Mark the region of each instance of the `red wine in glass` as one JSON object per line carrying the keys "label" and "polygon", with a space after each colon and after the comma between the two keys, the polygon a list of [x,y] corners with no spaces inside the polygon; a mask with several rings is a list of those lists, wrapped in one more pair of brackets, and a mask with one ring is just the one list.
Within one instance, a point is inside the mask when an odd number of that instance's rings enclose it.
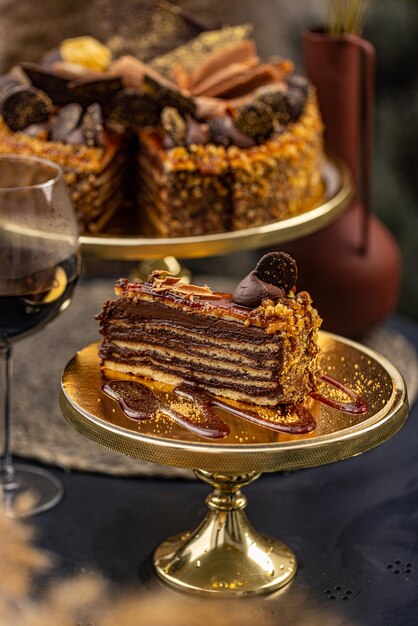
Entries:
{"label": "red wine in glass", "polygon": [[[10,404],[11,370],[11,352],[13,343],[31,333],[40,330],[68,306],[80,271],[80,259],[77,222],[67,188],[60,168],[51,162],[33,157],[0,155],[0,353],[2,370],[0,380],[2,389],[0,415],[3,419],[3,434],[0,452],[0,497],[7,514],[13,517],[29,516],[49,509],[59,501],[63,493],[62,486],[53,475],[40,468],[24,465],[13,464],[10,443],[11,427]],[[33,358],[36,367],[36,355],[29,354],[27,359]],[[25,493],[31,494],[25,498],[18,497]]]}
{"label": "red wine in glass", "polygon": [[46,270],[36,277],[31,277],[24,283],[18,282],[14,285],[10,285],[5,294],[1,292],[1,280],[0,285],[0,343],[9,343],[26,336],[34,331],[39,330],[54,318],[69,305],[72,293],[79,274],[79,257],[76,253]]}

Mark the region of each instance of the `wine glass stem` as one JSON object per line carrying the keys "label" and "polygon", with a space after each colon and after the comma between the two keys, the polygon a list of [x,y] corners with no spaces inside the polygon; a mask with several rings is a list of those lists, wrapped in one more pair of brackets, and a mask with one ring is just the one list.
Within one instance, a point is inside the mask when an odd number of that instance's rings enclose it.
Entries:
{"label": "wine glass stem", "polygon": [[11,424],[10,415],[11,393],[11,370],[12,368],[11,355],[12,350],[10,344],[0,344],[0,362],[1,370],[0,378],[2,393],[2,402],[3,406],[1,407],[3,423],[3,437],[0,458],[0,486],[5,489],[12,488],[14,481],[14,470],[12,461],[11,442]]}

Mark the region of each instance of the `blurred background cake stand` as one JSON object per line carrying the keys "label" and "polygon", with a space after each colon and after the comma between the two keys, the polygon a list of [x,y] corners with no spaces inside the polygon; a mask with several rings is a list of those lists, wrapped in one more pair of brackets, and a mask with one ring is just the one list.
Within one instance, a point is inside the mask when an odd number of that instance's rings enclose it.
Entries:
{"label": "blurred background cake stand", "polygon": [[323,168],[324,196],[319,204],[305,213],[290,218],[264,225],[236,231],[198,236],[163,238],[153,238],[132,234],[125,234],[132,226],[119,223],[109,227],[105,233],[98,235],[85,235],[81,237],[83,254],[109,260],[130,261],[149,259],[163,259],[167,257],[177,257],[187,259],[199,258],[225,254],[246,249],[256,249],[291,241],[317,231],[333,221],[344,211],[353,195],[354,190],[351,176],[347,167],[342,162],[326,157]]}
{"label": "blurred background cake stand", "polygon": [[[176,588],[197,593],[228,596],[241,596],[271,592],[289,583],[296,573],[297,566],[295,554],[283,542],[258,534],[243,512],[247,501],[240,489],[266,472],[302,469],[345,459],[366,451],[382,443],[396,433],[406,419],[408,408],[404,381],[398,371],[386,358],[352,341],[322,332],[320,338],[323,371],[348,385],[367,401],[369,409],[365,415],[349,415],[309,398],[306,405],[316,418],[317,426],[313,432],[303,435],[283,434],[252,424],[230,414],[221,414],[231,428],[230,436],[222,440],[204,439],[166,419],[135,421],[126,417],[118,405],[102,391],[103,379],[100,369],[96,344],[91,344],[77,353],[66,367],[62,378],[61,407],[64,416],[81,434],[107,448],[134,458],[177,467],[194,469],[197,477],[211,485],[213,490],[206,500],[208,513],[198,528],[170,538],[159,546],[154,553],[154,566],[159,577]],[[170,515],[161,502],[161,515]]]}

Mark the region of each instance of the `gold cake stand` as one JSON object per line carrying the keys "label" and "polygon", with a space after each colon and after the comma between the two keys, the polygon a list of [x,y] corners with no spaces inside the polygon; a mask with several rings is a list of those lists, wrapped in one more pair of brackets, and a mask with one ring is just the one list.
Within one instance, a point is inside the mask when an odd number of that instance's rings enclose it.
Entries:
{"label": "gold cake stand", "polygon": [[206,440],[179,426],[167,418],[154,420],[134,421],[125,416],[117,403],[103,393],[102,388],[104,381],[100,370],[96,343],[84,348],[68,363],[62,378],[61,407],[65,418],[84,436],[115,451],[132,457],[162,464],[194,469],[197,477],[211,485],[214,491],[205,499],[209,509],[205,518],[196,530],[170,538],[157,548],[154,555],[156,573],[166,582],[183,590],[215,595],[240,596],[270,592],[289,583],[296,573],[296,557],[290,549],[280,541],[260,535],[250,524],[244,512],[246,500],[240,489],[254,480],[263,472],[301,469],[349,458],[379,445],[396,433],[406,419],[408,409],[405,385],[398,370],[384,357],[352,341],[323,332],[320,336],[323,372],[338,379],[360,394],[368,402],[369,410],[365,415],[352,415],[338,411],[311,399],[307,400],[307,406],[315,417],[318,426],[311,434],[299,435],[282,434],[219,411],[230,428],[230,435],[222,440]]}
{"label": "gold cake stand", "polygon": [[131,260],[160,259],[170,256],[188,259],[219,255],[241,250],[259,248],[286,242],[305,236],[323,228],[337,217],[345,209],[353,194],[353,183],[348,169],[342,162],[326,157],[323,168],[324,196],[316,207],[300,215],[261,226],[241,230],[202,236],[163,238],[151,238],[132,233],[132,224],[116,224],[105,233],[96,236],[86,235],[80,238],[84,254],[110,260]]}

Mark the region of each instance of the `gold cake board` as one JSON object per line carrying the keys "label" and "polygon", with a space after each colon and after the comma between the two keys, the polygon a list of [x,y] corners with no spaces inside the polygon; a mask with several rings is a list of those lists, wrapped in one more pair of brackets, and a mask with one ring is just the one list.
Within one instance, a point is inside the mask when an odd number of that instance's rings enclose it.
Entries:
{"label": "gold cake board", "polygon": [[229,423],[231,434],[224,440],[206,440],[174,424],[156,428],[152,421],[137,422],[127,418],[114,401],[104,395],[101,389],[103,382],[97,355],[97,344],[93,344],[78,352],[65,369],[62,380],[61,409],[67,421],[86,437],[110,449],[135,458],[195,470],[197,477],[212,485],[214,489],[207,499],[208,514],[197,529],[167,540],[154,553],[154,564],[157,574],[169,584],[185,590],[214,595],[237,596],[265,593],[286,585],[296,573],[296,558],[290,549],[279,541],[259,535],[248,521],[243,510],[246,502],[240,488],[256,479],[261,472],[301,469],[341,460],[366,451],[382,443],[397,432],[406,419],[408,408],[405,384],[397,369],[385,358],[373,351],[349,340],[321,332],[322,370],[340,380],[361,394],[370,406],[366,415],[349,415],[308,399],[308,406],[315,416],[318,428],[311,433],[299,436],[279,433],[246,422],[234,416],[223,416]]}

